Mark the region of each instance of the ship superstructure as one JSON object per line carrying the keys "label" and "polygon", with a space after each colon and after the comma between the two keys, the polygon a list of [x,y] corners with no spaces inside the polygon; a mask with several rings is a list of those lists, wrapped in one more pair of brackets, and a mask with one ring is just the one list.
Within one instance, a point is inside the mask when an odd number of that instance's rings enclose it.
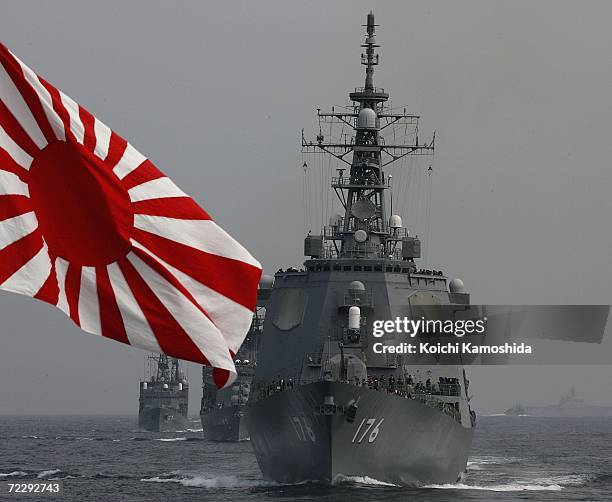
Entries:
{"label": "ship superstructure", "polygon": [[[257,364],[258,345],[261,339],[261,334],[265,312],[265,308],[259,306],[254,313],[250,329],[243,343],[234,360],[237,373],[237,377],[232,386],[226,389],[218,390],[215,385],[212,376],[212,368],[203,365],[202,372],[202,394],[200,414],[204,437],[213,441],[241,441],[249,439],[249,432],[245,418],[245,410],[251,390],[251,385]],[[265,283],[266,277],[261,281]]]}
{"label": "ship superstructure", "polygon": [[[391,180],[384,167],[405,157],[433,154],[435,140],[419,141],[418,116],[392,110],[388,105],[389,93],[374,85],[374,70],[378,62],[374,15],[369,13],[361,63],[366,67],[365,85],[350,92],[351,107],[317,113],[321,124],[341,124],[352,132],[341,141],[325,137],[322,127],[313,142],[302,136],[303,152],[328,154],[348,165],[330,180],[345,213],[317,232],[307,235],[304,242],[305,268],[277,272],[270,290],[260,350],[247,413],[251,441],[263,476],[282,482],[322,481],[331,483],[343,476],[366,476],[385,482],[407,484],[455,482],[465,469],[476,417],[470,409],[466,376],[462,366],[441,366],[434,360],[412,360],[407,356],[375,353],[372,322],[414,315],[421,306],[435,304],[466,304],[470,300],[460,280],[449,281],[443,272],[416,267],[421,254],[421,240],[404,229],[401,216],[389,212]],[[404,140],[384,132],[405,130]],[[394,344],[393,335],[385,335],[385,343]]]}
{"label": "ship superstructure", "polygon": [[185,375],[181,372],[179,360],[162,354],[149,356],[149,377],[140,382],[139,415],[139,427],[149,431],[160,432],[186,429],[188,422],[188,383]]}

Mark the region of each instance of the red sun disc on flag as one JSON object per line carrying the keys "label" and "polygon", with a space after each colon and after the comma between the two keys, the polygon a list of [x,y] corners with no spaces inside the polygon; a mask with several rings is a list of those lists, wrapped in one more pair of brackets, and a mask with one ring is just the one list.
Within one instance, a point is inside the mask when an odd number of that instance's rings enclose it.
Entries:
{"label": "red sun disc on flag", "polygon": [[105,163],[81,145],[67,142],[56,142],[49,145],[33,160],[30,170],[28,183],[30,196],[42,235],[51,252],[71,263],[87,266],[107,265],[127,255],[130,250],[134,216],[128,193]]}

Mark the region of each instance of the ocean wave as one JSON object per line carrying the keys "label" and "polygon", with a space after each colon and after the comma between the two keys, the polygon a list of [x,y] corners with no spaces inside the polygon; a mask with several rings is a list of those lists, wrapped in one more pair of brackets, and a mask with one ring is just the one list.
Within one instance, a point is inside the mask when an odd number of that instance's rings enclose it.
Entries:
{"label": "ocean wave", "polygon": [[597,479],[597,476],[594,474],[567,474],[565,475],[559,475],[534,479],[532,483],[541,484],[556,484],[564,486],[579,486],[584,485],[588,483]]}
{"label": "ocean wave", "polygon": [[42,479],[59,473],[62,471],[59,469],[54,469],[52,470],[46,470],[42,471],[37,474],[37,478]]}
{"label": "ocean wave", "polygon": [[468,463],[467,468],[468,471],[482,471],[487,469],[483,467],[476,463],[471,463],[473,464]]}
{"label": "ocean wave", "polygon": [[193,474],[181,474],[177,472],[170,473],[172,474],[158,476],[150,478],[143,478],[139,480],[143,482],[168,483],[177,483],[187,487],[197,487],[214,489],[218,488],[229,489],[237,489],[258,487],[268,485],[268,483],[262,480],[245,479],[234,476],[209,476]]}
{"label": "ocean wave", "polygon": [[181,441],[185,441],[188,439],[185,437],[178,437],[176,438],[155,438],[154,440],[158,441],[167,442]]}
{"label": "ocean wave", "polygon": [[13,472],[5,473],[0,473],[0,478],[16,477],[27,476],[28,474],[27,472],[21,471],[11,471]]}
{"label": "ocean wave", "polygon": [[422,486],[423,488],[434,489],[476,490],[485,491],[506,492],[529,491],[559,491],[564,488],[558,484],[531,484],[535,482],[523,483],[516,482],[500,485],[492,485],[488,486],[480,485],[470,485],[463,483],[452,483],[436,485],[436,484]]}
{"label": "ocean wave", "polygon": [[472,457],[467,461],[468,470],[470,466],[480,465],[508,464],[517,462],[523,459],[520,458],[512,457],[505,457],[486,455],[484,456],[478,456]]}
{"label": "ocean wave", "polygon": [[41,438],[35,435],[23,435],[22,438],[27,439],[41,439]]}

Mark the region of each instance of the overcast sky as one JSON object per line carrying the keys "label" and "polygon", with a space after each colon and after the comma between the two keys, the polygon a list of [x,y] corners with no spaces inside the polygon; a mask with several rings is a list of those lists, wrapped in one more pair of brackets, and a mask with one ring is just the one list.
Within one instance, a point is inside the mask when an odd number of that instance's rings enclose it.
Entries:
{"label": "overcast sky", "polygon": [[[0,38],[17,56],[124,136],[205,207],[210,214],[256,256],[269,272],[302,264],[303,230],[301,128],[315,132],[315,108],[344,103],[351,88],[363,85],[363,68],[359,63],[365,16],[372,7],[376,13],[381,60],[374,82],[391,93],[394,104],[406,104],[409,111],[421,114],[423,136],[437,130],[432,188],[431,237],[427,255],[430,264],[464,280],[475,303],[501,304],[612,303],[612,166],[612,61],[610,25],[612,5],[609,1],[481,1],[477,2],[339,1],[121,2],[39,1],[3,1],[0,18]],[[0,301],[0,413],[137,413],[138,381],[143,371],[144,352],[80,332],[59,309],[2,291]],[[502,410],[519,400],[530,404],[555,402],[573,385],[589,402],[612,404],[612,369],[607,367],[526,368],[470,368],[475,407],[484,414]],[[191,413],[199,410],[199,367],[190,365]]]}

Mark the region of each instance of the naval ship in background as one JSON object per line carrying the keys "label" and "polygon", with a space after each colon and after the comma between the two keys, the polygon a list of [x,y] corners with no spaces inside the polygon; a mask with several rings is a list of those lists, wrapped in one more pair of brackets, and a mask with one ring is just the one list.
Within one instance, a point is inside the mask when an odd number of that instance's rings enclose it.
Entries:
{"label": "naval ship in background", "polygon": [[[202,394],[200,414],[204,437],[209,440],[216,441],[241,441],[249,439],[249,433],[245,418],[245,410],[251,389],[251,385],[257,363],[257,353],[262,331],[265,310],[264,306],[258,306],[254,314],[250,329],[234,360],[237,373],[237,378],[230,388],[218,390],[212,378],[212,368],[203,365],[202,374]],[[260,288],[263,292],[269,290],[271,278],[263,277],[260,283]],[[259,293],[260,300],[263,294]]]}
{"label": "naval ship in background", "polygon": [[178,359],[169,357],[165,355],[152,355],[148,357],[150,378],[140,382],[139,413],[139,427],[146,430],[156,432],[182,430],[187,429],[188,419],[188,383],[180,368]]}
{"label": "naval ship in background", "polygon": [[505,411],[504,414],[510,416],[556,417],[571,417],[575,418],[586,417],[612,417],[612,406],[600,406],[588,404],[582,399],[576,396],[575,390],[572,388],[568,394],[562,397],[558,403],[554,405],[544,406],[525,406],[521,404],[517,404]]}
{"label": "naval ship in background", "polygon": [[[350,92],[350,106],[332,108],[330,113],[318,111],[320,129],[315,141],[302,140],[303,152],[327,154],[350,167],[339,169],[330,181],[344,212],[317,235],[309,231],[304,244],[304,269],[278,270],[270,287],[261,343],[246,414],[251,442],[264,477],[284,483],[314,481],[334,483],[346,476],[365,476],[386,482],[412,485],[455,482],[465,470],[477,417],[469,406],[468,383],[463,367],[438,365],[434,359],[410,360],[410,356],[375,353],[373,346],[372,321],[415,316],[423,305],[468,305],[470,297],[459,279],[449,280],[443,272],[418,267],[415,261],[421,257],[421,240],[404,229],[400,215],[393,214],[393,198],[402,200],[408,194],[392,192],[392,180],[384,168],[402,158],[434,153],[434,141],[420,142],[418,130],[419,117],[390,107],[388,92],[374,85],[374,70],[379,61],[376,50],[374,14],[367,15],[367,33],[360,62],[366,67],[365,85]],[[339,137],[322,133],[335,125],[350,132]],[[405,340],[386,334],[384,341],[394,345]]]}

